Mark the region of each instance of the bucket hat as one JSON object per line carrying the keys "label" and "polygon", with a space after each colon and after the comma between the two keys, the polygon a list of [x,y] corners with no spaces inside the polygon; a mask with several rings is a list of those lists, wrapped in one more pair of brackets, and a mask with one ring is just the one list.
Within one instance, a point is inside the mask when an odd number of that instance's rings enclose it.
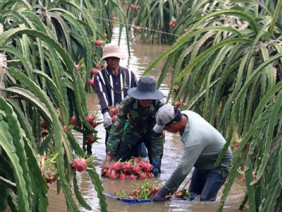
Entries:
{"label": "bucket hat", "polygon": [[115,44],[111,43],[107,44],[103,47],[103,55],[100,61],[100,62],[104,59],[108,58],[109,57],[116,57],[122,59],[124,59],[124,55],[121,51],[119,46]]}
{"label": "bucket hat", "polygon": [[160,90],[156,89],[156,82],[154,78],[150,76],[143,76],[145,77],[141,77],[138,83],[137,87],[131,88],[128,91],[128,95],[136,99],[141,100],[159,100],[163,98],[164,96],[164,95]]}

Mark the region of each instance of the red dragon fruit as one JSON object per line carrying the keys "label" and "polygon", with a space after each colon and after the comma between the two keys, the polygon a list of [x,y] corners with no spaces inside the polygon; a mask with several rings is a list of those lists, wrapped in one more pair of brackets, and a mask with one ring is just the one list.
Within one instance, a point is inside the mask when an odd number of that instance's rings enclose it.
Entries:
{"label": "red dragon fruit", "polygon": [[112,171],[113,170],[109,169],[106,171],[106,176],[108,176],[109,177]]}
{"label": "red dragon fruit", "polygon": [[95,115],[88,115],[87,114],[86,119],[89,123],[91,123],[96,119]]}
{"label": "red dragon fruit", "polygon": [[147,176],[145,172],[141,172],[139,175],[139,179],[147,179]]}
{"label": "red dragon fruit", "polygon": [[152,170],[153,166],[148,162],[147,161],[143,161],[140,165],[140,167],[143,171],[148,172]]}
{"label": "red dragon fruit", "polygon": [[135,196],[139,196],[141,194],[141,190],[138,188],[134,189],[133,188],[132,194]]}
{"label": "red dragon fruit", "polygon": [[132,174],[131,173],[128,177],[128,179],[133,180],[134,180],[138,177],[136,175]]}
{"label": "red dragon fruit", "polygon": [[120,171],[120,170],[122,166],[119,161],[117,161],[112,164],[112,169],[116,171],[116,172]]}
{"label": "red dragon fruit", "polygon": [[86,169],[88,166],[88,161],[87,163],[86,159],[82,158],[78,158],[74,159],[74,160],[71,165],[72,169],[76,171],[82,172],[82,171],[86,170]]}
{"label": "red dragon fruit", "polygon": [[154,176],[155,175],[151,172],[147,172],[147,174],[146,172],[147,178],[153,178]]}
{"label": "red dragon fruit", "polygon": [[140,166],[135,164],[135,165],[132,166],[132,170],[134,173],[138,173],[140,170]]}
{"label": "red dragon fruit", "polygon": [[42,128],[46,130],[48,130],[48,128],[46,122],[43,120],[42,119],[41,126]]}
{"label": "red dragon fruit", "polygon": [[134,157],[133,160],[135,163],[140,163],[141,162],[141,158],[139,157]]}
{"label": "red dragon fruit", "polygon": [[91,123],[90,124],[94,129],[97,125],[97,122],[95,121],[94,121]]}
{"label": "red dragon fruit", "polygon": [[160,189],[160,188],[156,186],[152,186],[150,189],[152,195],[155,195]]}
{"label": "red dragon fruit", "polygon": [[124,173],[120,173],[119,178],[123,180],[127,178],[127,175]]}
{"label": "red dragon fruit", "polygon": [[75,117],[72,117],[71,120],[72,124],[76,126],[77,125],[77,121]]}
{"label": "red dragon fruit", "polygon": [[123,167],[121,167],[123,172],[128,173],[131,171],[131,166],[130,162],[126,162],[121,166]]}
{"label": "red dragon fruit", "polygon": [[113,180],[118,178],[118,175],[114,172],[116,171],[111,171],[111,174],[110,172],[109,178]]}
{"label": "red dragon fruit", "polygon": [[112,122],[113,122],[117,119],[117,115],[113,115],[112,118]]}
{"label": "red dragon fruit", "polygon": [[109,110],[109,114],[112,116],[117,115],[118,109],[118,105],[114,107],[111,107]]}
{"label": "red dragon fruit", "polygon": [[88,144],[90,144],[90,145],[94,143],[96,140],[97,142],[97,137],[93,135],[88,135],[86,139]]}
{"label": "red dragon fruit", "polygon": [[45,175],[44,175],[46,183],[47,183],[51,184],[57,180],[57,174],[52,172],[47,172],[49,173],[45,173]]}

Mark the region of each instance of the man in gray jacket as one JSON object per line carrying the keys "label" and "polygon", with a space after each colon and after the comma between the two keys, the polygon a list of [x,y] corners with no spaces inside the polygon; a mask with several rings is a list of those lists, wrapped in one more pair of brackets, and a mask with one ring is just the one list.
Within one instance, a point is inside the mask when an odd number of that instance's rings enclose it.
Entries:
{"label": "man in gray jacket", "polygon": [[192,111],[188,110],[180,112],[178,108],[168,105],[163,105],[158,111],[156,115],[156,124],[153,129],[157,133],[161,133],[164,129],[172,133],[180,132],[181,138],[184,145],[184,151],[181,159],[178,165],[166,183],[156,195],[154,196],[153,201],[164,201],[169,199],[169,194],[174,194],[194,166],[194,171],[192,175],[191,183],[189,189],[190,194],[200,195],[200,201],[214,201],[220,188],[224,183],[228,174],[228,172],[231,166],[232,156],[231,148],[229,148],[218,166],[214,165],[226,141],[222,135],[217,130],[198,114]]}

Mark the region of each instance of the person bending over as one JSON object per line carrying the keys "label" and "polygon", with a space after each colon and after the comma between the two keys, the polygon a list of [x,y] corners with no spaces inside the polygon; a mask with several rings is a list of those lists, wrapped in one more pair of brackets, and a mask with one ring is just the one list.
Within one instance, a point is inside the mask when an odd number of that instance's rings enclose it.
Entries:
{"label": "person bending over", "polygon": [[156,124],[153,129],[156,133],[160,133],[164,130],[173,133],[179,132],[181,136],[181,140],[184,145],[184,151],[177,167],[168,180],[158,193],[153,197],[153,201],[164,201],[169,199],[171,195],[168,194],[174,194],[194,166],[191,182],[189,188],[189,192],[194,195],[200,195],[200,201],[212,201],[216,200],[217,193],[226,180],[229,170],[231,167],[232,153],[230,147],[229,147],[219,165],[215,166],[216,161],[226,142],[223,136],[210,124],[198,114],[192,111],[188,110],[182,112],[177,108],[170,105],[163,105],[158,111],[156,115]]}
{"label": "person bending over", "polygon": [[[163,133],[156,133],[152,130],[155,124],[155,115],[157,111],[163,104],[160,100],[164,97],[163,93],[156,89],[156,82],[153,77],[147,76],[140,78],[137,87],[128,90],[128,96],[120,103],[117,115],[117,118],[113,124],[109,134],[109,138],[106,147],[106,158],[102,167],[102,175],[106,172],[110,165],[111,160],[119,160],[123,161],[131,159],[134,156],[139,156],[138,152],[140,143],[144,142],[147,149],[149,161],[154,167],[152,171],[155,176],[158,176],[160,172],[161,162],[163,151],[164,136]],[[124,126],[128,119],[128,125],[124,130]]]}

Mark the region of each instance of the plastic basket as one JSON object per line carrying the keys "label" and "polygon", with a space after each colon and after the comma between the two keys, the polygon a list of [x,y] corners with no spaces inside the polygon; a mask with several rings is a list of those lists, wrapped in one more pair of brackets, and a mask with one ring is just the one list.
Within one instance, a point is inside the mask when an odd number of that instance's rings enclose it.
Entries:
{"label": "plastic basket", "polygon": [[133,199],[123,198],[119,198],[111,194],[106,193],[105,196],[106,196],[113,199],[118,200],[122,202],[133,203],[141,203],[152,202],[152,199]]}
{"label": "plastic basket", "polygon": [[[105,196],[106,196],[113,199],[123,202],[132,203],[141,203],[152,202],[152,199],[133,199],[123,198],[119,198],[114,195],[106,193],[105,192]],[[195,198],[195,196],[191,196],[187,199],[183,198],[178,198],[174,197],[171,199],[176,200],[188,200],[193,201]]]}

